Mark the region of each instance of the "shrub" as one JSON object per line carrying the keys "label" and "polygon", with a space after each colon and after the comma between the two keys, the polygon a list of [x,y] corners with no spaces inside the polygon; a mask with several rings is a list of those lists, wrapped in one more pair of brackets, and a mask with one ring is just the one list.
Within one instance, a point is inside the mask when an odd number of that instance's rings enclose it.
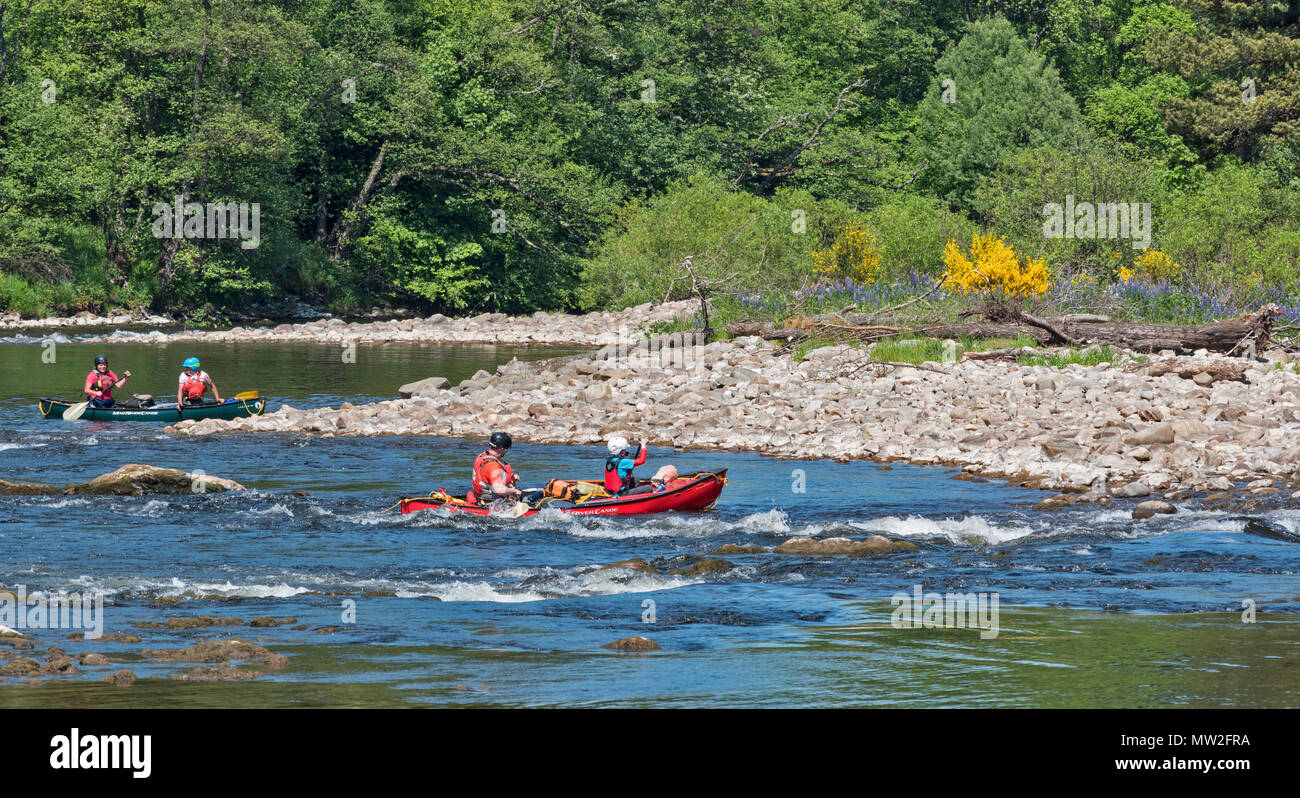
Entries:
{"label": "shrub", "polygon": [[1022,264],[1013,248],[1007,245],[1004,239],[991,233],[983,235],[977,234],[972,239],[971,258],[967,258],[952,240],[947,243],[944,253],[944,261],[947,267],[943,282],[948,289],[968,294],[998,293],[1015,298],[1039,297],[1046,293],[1050,282],[1045,260],[1029,258]]}
{"label": "shrub", "polygon": [[812,256],[814,273],[831,279],[842,278],[865,284],[874,283],[879,274],[881,262],[881,252],[878,241],[870,229],[855,222],[838,229],[835,243],[828,249],[813,251]]}

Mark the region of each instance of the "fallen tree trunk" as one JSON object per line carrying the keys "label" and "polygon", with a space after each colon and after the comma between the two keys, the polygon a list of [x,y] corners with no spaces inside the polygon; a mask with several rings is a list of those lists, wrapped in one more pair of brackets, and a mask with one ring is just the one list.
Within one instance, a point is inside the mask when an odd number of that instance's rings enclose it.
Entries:
{"label": "fallen tree trunk", "polygon": [[1269,303],[1254,313],[1235,318],[1198,325],[1166,325],[1112,322],[1065,324],[1066,328],[1072,336],[1090,343],[1120,345],[1139,351],[1156,351],[1163,349],[1187,352],[1203,349],[1214,352],[1244,354],[1265,349],[1269,346],[1273,319],[1282,313],[1277,305]]}
{"label": "fallen tree trunk", "polygon": [[1254,313],[1235,318],[1198,325],[1166,325],[1142,323],[1103,321],[1071,321],[1066,318],[1033,321],[1043,324],[984,322],[972,322],[922,327],[916,332],[934,338],[953,338],[966,335],[973,338],[1014,337],[1021,334],[1032,336],[1039,344],[1050,344],[1059,337],[1047,328],[1053,328],[1077,344],[1103,344],[1149,352],[1169,349],[1179,352],[1190,352],[1201,349],[1213,352],[1241,354],[1263,350],[1269,346],[1273,319],[1282,313],[1275,304],[1267,304]]}
{"label": "fallen tree trunk", "polygon": [[781,329],[777,330],[770,330],[760,335],[766,340],[783,340],[791,343],[803,340],[809,336],[809,330],[801,329]]}
{"label": "fallen tree trunk", "polygon": [[773,331],[774,327],[771,323],[765,322],[761,323],[749,322],[734,322],[727,324],[724,328],[725,332],[733,337],[754,336],[762,335]]}
{"label": "fallen tree trunk", "polygon": [[911,329],[866,325],[872,314],[830,314],[796,321],[800,326],[787,329],[774,329],[767,323],[737,322],[726,326],[731,335],[761,335],[764,339],[796,342],[818,333],[848,334],[865,341],[897,334],[913,334],[940,339],[967,337],[976,339],[1030,337],[1040,345],[1062,342],[1078,345],[1109,345],[1147,352],[1169,349],[1178,352],[1207,351],[1248,356],[1269,346],[1274,318],[1282,314],[1277,305],[1267,304],[1254,313],[1201,325],[1168,325],[1113,321],[1098,316],[1070,316],[1044,320],[1015,310],[1012,320],[995,320],[926,325]]}

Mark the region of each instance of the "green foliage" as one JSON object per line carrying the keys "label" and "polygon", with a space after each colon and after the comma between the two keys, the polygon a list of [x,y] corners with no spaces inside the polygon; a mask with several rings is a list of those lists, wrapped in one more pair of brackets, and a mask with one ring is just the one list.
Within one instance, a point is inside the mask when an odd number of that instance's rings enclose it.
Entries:
{"label": "green foliage", "polygon": [[1093,129],[1098,133],[1132,145],[1140,155],[1163,162],[1168,172],[1166,179],[1171,186],[1192,186],[1203,176],[1205,169],[1197,160],[1196,155],[1179,136],[1168,133],[1157,109],[1174,98],[1188,96],[1188,86],[1180,78],[1162,73],[1148,79],[1134,88],[1116,84],[1097,90],[1090,100],[1087,117]]}
{"label": "green foliage", "polygon": [[717,179],[699,175],[670,185],[666,192],[648,203],[632,205],[621,223],[612,229],[600,243],[594,257],[583,263],[581,304],[590,307],[620,307],[691,297],[691,282],[682,264],[689,256],[698,272],[715,281],[729,293],[763,289],[792,290],[810,281],[812,250],[833,239],[835,229],[854,216],[842,203],[817,200],[805,192],[781,192],[772,200],[734,191]]}
{"label": "green foliage", "polygon": [[[1006,19],[999,17],[973,24],[967,35],[936,62],[936,79],[917,109],[920,156],[928,165],[920,182],[955,209],[970,210],[976,206],[975,193],[979,177],[993,173],[999,163],[1014,151],[1064,143],[1078,133],[1082,121],[1075,101],[1065,90],[1053,66],[1031,50]],[[951,102],[945,102],[942,80],[951,80]]]}
{"label": "green foliage", "polygon": [[1204,288],[1227,284],[1242,288],[1263,283],[1271,285],[1293,285],[1300,276],[1300,185],[1292,184],[1280,188],[1272,186],[1255,170],[1239,164],[1228,164],[1206,178],[1198,188],[1175,197],[1163,215],[1161,247],[1190,274],[1193,283]]}
{"label": "green foliage", "polygon": [[942,275],[944,267],[942,257],[944,245],[949,240],[969,241],[978,226],[964,215],[951,211],[941,202],[932,198],[914,195],[901,195],[867,213],[867,223],[879,242],[882,250],[882,282],[894,282],[906,280],[913,274],[935,277]]}
{"label": "green foliage", "polygon": [[1179,76],[1190,86],[1190,96],[1175,96],[1160,107],[1167,126],[1206,157],[1227,155],[1253,162],[1271,147],[1300,140],[1300,83],[1296,77],[1296,63],[1300,58],[1300,21],[1294,3],[1188,3],[1194,26],[1183,20],[1172,26],[1153,26],[1147,32],[1144,54],[1151,66]]}
{"label": "green foliage", "polygon": [[[1300,27],[1293,5],[1136,0],[1028,0],[981,5],[942,0],[640,0],[546,5],[530,0],[364,0],[263,3],[252,0],[51,0],[12,7],[0,20],[0,307],[35,314],[149,305],[211,320],[255,303],[298,298],[347,312],[385,303],[453,313],[619,307],[691,294],[681,263],[689,256],[722,314],[788,315],[858,299],[852,294],[797,292],[815,284],[809,253],[833,247],[838,230],[861,225],[880,246],[879,298],[939,274],[944,243],[987,230],[1050,262],[1054,272],[1107,279],[1128,255],[1115,242],[1042,240],[1040,208],[1070,192],[1080,199],[1152,202],[1159,245],[1184,264],[1186,281],[1241,290],[1253,280],[1290,281],[1297,272],[1300,103],[1294,78]],[[186,200],[260,203],[260,246],[246,250],[230,239],[154,237],[154,205]],[[1258,82],[1258,103],[1242,103],[1240,82]],[[735,297],[764,291],[762,310]]]}
{"label": "green foliage", "polygon": [[1068,279],[1084,272],[1105,283],[1113,280],[1119,265],[1128,265],[1134,252],[1131,238],[1048,238],[1045,234],[1045,208],[1050,202],[1063,206],[1071,195],[1078,202],[1151,203],[1154,223],[1167,219],[1166,192],[1160,181],[1161,165],[1141,156],[1132,147],[1085,137],[1065,148],[1043,147],[1011,153],[998,169],[981,179],[977,195],[977,206],[987,228],[1005,236],[1018,251],[1043,254],[1057,279]]}

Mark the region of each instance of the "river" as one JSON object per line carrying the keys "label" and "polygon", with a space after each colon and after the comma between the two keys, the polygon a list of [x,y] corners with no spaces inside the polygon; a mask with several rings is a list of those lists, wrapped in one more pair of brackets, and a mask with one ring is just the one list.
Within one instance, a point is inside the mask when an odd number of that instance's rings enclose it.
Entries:
{"label": "river", "polygon": [[[463,492],[479,441],[404,437],[346,438],[255,434],[176,439],[154,425],[46,421],[35,411],[38,396],[75,396],[95,354],[106,353],[115,371],[135,374],[124,393],[169,393],[184,357],[197,354],[225,396],[256,388],[276,406],[313,407],[391,398],[400,384],[436,374],[457,381],[510,360],[567,354],[575,349],[412,345],[359,346],[353,358],[336,346],[306,344],[212,345],[81,344],[65,331],[51,349],[39,335],[0,338],[0,479],[65,484],[138,462],[233,478],[252,489],[245,493],[126,497],[0,496],[0,591],[104,593],[104,632],[139,634],[141,643],[73,642],[65,630],[39,630],[33,637],[75,655],[93,649],[120,661],[29,686],[0,676],[0,706],[926,706],[1300,706],[1300,546],[1247,533],[1241,516],[1191,511],[1135,522],[1126,510],[1092,506],[1045,512],[1030,509],[1042,494],[994,483],[954,480],[952,468],[778,460],[753,454],[651,449],[645,472],[671,461],[683,472],[728,469],[729,483],[710,514],[577,519],[549,512],[521,521],[384,512],[400,498],[441,486]],[[290,666],[246,682],[203,684],[167,678],[195,665],[151,663],[140,652],[235,635],[290,657]],[[721,555],[732,567],[702,576],[672,575],[724,543],[774,547],[793,535],[862,537],[872,532],[913,541],[920,551],[877,558],[809,557],[771,553]],[[996,596],[996,636],[970,628],[897,628],[894,596],[918,591]],[[554,476],[599,476],[604,454],[600,447],[537,446],[518,440],[509,459],[530,486]],[[201,615],[240,618],[243,625],[187,630],[136,626]],[[650,637],[662,651],[626,655],[601,646],[626,636]],[[130,668],[141,680],[124,689],[97,681],[117,668]],[[1300,511],[1280,508],[1266,520],[1295,531]],[[644,557],[659,574],[599,566]],[[279,627],[248,627],[249,619],[295,619]]]}

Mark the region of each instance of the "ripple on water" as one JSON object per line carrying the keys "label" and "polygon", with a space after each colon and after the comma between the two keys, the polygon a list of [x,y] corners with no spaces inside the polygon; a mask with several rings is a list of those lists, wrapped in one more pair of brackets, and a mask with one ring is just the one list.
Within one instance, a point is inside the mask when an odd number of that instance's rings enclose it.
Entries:
{"label": "ripple on water", "polygon": [[942,539],[954,545],[971,545],[1000,544],[1020,539],[1039,531],[1032,526],[1013,522],[991,522],[983,516],[971,515],[961,518],[933,519],[917,515],[910,515],[906,518],[888,516],[863,522],[854,522],[850,525],[860,530],[905,538]]}

